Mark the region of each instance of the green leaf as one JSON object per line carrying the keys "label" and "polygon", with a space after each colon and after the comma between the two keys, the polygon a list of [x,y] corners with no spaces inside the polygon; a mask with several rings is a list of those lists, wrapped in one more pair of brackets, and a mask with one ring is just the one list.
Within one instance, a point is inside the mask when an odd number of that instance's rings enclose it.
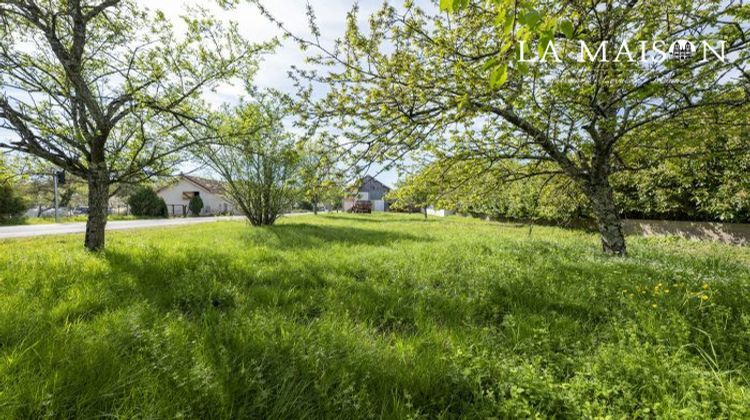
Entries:
{"label": "green leaf", "polygon": [[513,61],[513,68],[515,73],[521,74],[525,74],[529,73],[529,67],[527,63],[524,63],[519,61],[515,61],[514,63]]}
{"label": "green leaf", "polygon": [[468,6],[470,0],[440,0],[440,10],[448,12],[454,12],[462,10]]}
{"label": "green leaf", "polygon": [[510,34],[513,28],[515,17],[512,13],[510,15],[506,17],[503,28],[503,34],[506,35]]}
{"label": "green leaf", "polygon": [[541,16],[538,11],[537,11],[533,9],[526,13],[523,17],[523,23],[530,28],[533,28],[537,26],[542,19]]}
{"label": "green leaf", "polygon": [[501,87],[506,83],[508,76],[508,65],[502,65],[494,68],[490,75],[490,85],[493,89],[497,89]]}
{"label": "green leaf", "polygon": [[510,49],[513,45],[513,43],[511,42],[505,41],[507,42],[504,42],[499,51],[499,54],[502,55],[509,51]]}
{"label": "green leaf", "polygon": [[483,65],[483,70],[485,70],[485,71],[495,67],[499,64],[499,59],[498,57],[494,57],[489,60]]}
{"label": "green leaf", "polygon": [[573,38],[574,34],[574,28],[573,24],[569,21],[565,20],[559,23],[559,30],[564,34],[566,38],[571,39]]}
{"label": "green leaf", "polygon": [[541,37],[537,46],[537,52],[539,57],[542,57],[547,49],[549,44],[552,40],[552,38],[549,34],[545,34]]}

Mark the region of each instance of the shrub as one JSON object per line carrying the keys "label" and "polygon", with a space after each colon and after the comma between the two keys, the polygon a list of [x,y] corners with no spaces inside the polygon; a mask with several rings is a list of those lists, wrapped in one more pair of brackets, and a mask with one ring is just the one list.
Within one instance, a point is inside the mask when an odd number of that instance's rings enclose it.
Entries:
{"label": "shrub", "polygon": [[149,187],[141,187],[129,197],[128,201],[132,214],[136,216],[157,217],[163,217],[165,218],[169,216],[168,210],[166,204],[163,199],[159,197],[153,189]]}
{"label": "shrub", "polygon": [[281,107],[280,103],[267,105],[245,105],[237,109],[236,114],[231,116],[226,124],[226,132],[236,132],[247,131],[247,127],[252,126],[259,127],[247,136],[232,136],[220,139],[198,151],[196,155],[226,181],[226,193],[247,218],[253,226],[271,226],[282,213],[291,209],[298,198],[300,190],[299,173],[299,157],[293,137],[283,129],[282,119],[285,115],[275,107]]}
{"label": "shrub", "polygon": [[190,211],[192,215],[196,216],[200,216],[202,210],[204,206],[203,199],[202,201],[201,197],[196,195],[190,201],[188,206]]}
{"label": "shrub", "polygon": [[10,183],[0,182],[0,221],[5,221],[20,216],[25,209],[25,203],[21,196],[16,191]]}

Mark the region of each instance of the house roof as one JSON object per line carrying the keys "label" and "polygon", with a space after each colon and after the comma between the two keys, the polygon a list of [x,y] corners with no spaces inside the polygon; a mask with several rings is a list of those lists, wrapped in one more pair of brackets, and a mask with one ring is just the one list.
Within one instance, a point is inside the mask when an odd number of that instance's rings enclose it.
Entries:
{"label": "house roof", "polygon": [[182,179],[183,178],[203,188],[212,193],[219,194],[223,193],[225,190],[225,182],[206,178],[184,175],[182,175]]}
{"label": "house roof", "polygon": [[384,188],[385,190],[389,191],[392,189],[389,187],[375,178],[369,175],[366,175],[358,186],[361,189],[364,185],[372,183],[374,183],[378,184]]}
{"label": "house roof", "polygon": [[181,174],[166,185],[159,189],[158,191],[161,191],[174,185],[179,179],[183,179],[213,194],[221,194],[225,192],[225,183],[221,181],[200,177],[189,175]]}

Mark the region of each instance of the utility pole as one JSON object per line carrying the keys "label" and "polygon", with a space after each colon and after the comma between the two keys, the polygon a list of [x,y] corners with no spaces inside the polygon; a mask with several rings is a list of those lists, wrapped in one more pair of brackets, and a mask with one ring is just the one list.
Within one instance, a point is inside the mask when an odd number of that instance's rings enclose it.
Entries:
{"label": "utility pole", "polygon": [[53,176],[54,182],[54,207],[55,223],[59,223],[58,206],[58,172],[56,171]]}
{"label": "utility pole", "polygon": [[65,180],[65,171],[55,171],[53,175],[54,181],[54,205],[55,219],[55,223],[59,223],[58,204],[59,203],[58,196],[58,185],[64,185],[66,181]]}

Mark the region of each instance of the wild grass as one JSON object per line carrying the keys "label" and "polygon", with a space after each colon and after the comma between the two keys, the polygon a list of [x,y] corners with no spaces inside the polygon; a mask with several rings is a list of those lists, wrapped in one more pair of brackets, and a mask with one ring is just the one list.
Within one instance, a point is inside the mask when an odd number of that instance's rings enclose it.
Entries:
{"label": "wild grass", "polygon": [[529,237],[527,228],[457,218],[421,220],[421,216],[364,216],[330,215],[288,218],[271,228],[252,228],[241,222],[224,222],[177,228],[111,233],[106,253],[95,256],[82,251],[80,235],[1,242],[0,247],[0,418],[59,417],[321,418],[588,417],[748,418],[750,412],[750,249],[674,239],[629,238],[631,257],[621,259],[602,256],[595,235],[539,226]]}

